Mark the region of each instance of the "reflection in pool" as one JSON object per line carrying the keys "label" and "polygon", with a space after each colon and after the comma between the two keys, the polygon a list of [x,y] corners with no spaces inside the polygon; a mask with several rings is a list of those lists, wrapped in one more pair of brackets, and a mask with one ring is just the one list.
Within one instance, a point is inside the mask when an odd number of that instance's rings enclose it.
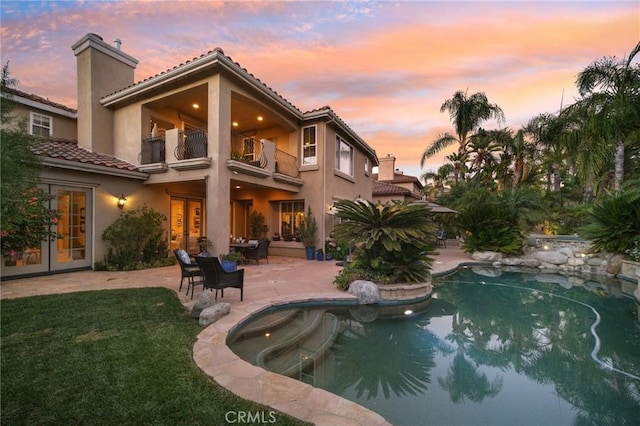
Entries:
{"label": "reflection in pool", "polygon": [[234,329],[227,340],[231,349],[244,359],[266,369],[293,377],[356,402],[382,415],[394,425],[547,424],[560,425],[636,425],[640,416],[640,333],[635,302],[620,291],[627,284],[612,280],[607,283],[548,274],[501,273],[496,271],[464,269],[451,275],[440,278],[432,299],[425,303],[409,306],[298,305],[268,311]]}

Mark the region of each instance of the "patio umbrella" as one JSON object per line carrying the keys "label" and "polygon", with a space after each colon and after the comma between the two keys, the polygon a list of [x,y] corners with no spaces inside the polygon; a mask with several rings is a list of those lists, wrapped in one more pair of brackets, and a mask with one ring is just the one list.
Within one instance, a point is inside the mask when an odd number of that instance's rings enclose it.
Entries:
{"label": "patio umbrella", "polygon": [[431,213],[438,214],[456,214],[460,212],[449,208],[426,200],[417,200],[411,204],[418,205],[422,205],[430,209]]}

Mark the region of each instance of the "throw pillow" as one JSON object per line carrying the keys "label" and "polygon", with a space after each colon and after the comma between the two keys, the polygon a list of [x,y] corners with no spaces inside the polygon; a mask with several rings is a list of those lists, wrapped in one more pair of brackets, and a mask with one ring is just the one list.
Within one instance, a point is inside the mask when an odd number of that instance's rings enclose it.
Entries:
{"label": "throw pillow", "polygon": [[191,262],[190,258],[188,254],[185,250],[181,249],[178,252],[178,256],[183,263],[187,264],[191,264]]}

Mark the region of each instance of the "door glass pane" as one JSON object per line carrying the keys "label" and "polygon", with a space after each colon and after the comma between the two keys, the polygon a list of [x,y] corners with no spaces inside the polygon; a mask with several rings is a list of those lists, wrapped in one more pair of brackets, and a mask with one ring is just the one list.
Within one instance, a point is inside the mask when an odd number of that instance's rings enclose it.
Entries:
{"label": "door glass pane", "polygon": [[203,229],[202,202],[199,200],[188,200],[189,227],[188,242],[188,247],[187,251],[190,253],[199,253],[200,251],[198,242],[198,238],[203,235]]}
{"label": "door glass pane", "polygon": [[180,248],[184,249],[185,247],[184,240],[185,242],[185,223],[184,225],[185,217],[185,201],[182,199],[171,199],[171,232],[170,236],[171,242],[171,250],[175,250]]}
{"label": "door glass pane", "polygon": [[66,190],[58,190],[56,196],[60,218],[57,226],[59,233],[63,235],[63,238],[57,240],[57,262],[61,263],[85,259],[86,255],[86,193]]}

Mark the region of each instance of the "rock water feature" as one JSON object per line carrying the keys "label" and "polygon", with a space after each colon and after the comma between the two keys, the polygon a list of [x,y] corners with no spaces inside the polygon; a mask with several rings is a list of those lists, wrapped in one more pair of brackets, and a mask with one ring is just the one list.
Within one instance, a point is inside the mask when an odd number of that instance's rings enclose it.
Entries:
{"label": "rock water feature", "polygon": [[[610,277],[618,277],[635,283],[635,287],[630,292],[640,304],[640,266],[635,262],[625,261],[622,255],[604,252],[592,253],[590,241],[580,239],[576,237],[549,236],[543,235],[538,236],[532,235],[529,239],[529,245],[524,250],[524,254],[519,256],[511,256],[492,251],[476,252],[472,254],[472,258],[477,261],[490,263],[493,267],[508,270],[536,269],[543,273],[558,273],[568,275],[594,275]],[[629,264],[635,265],[629,268]]]}

